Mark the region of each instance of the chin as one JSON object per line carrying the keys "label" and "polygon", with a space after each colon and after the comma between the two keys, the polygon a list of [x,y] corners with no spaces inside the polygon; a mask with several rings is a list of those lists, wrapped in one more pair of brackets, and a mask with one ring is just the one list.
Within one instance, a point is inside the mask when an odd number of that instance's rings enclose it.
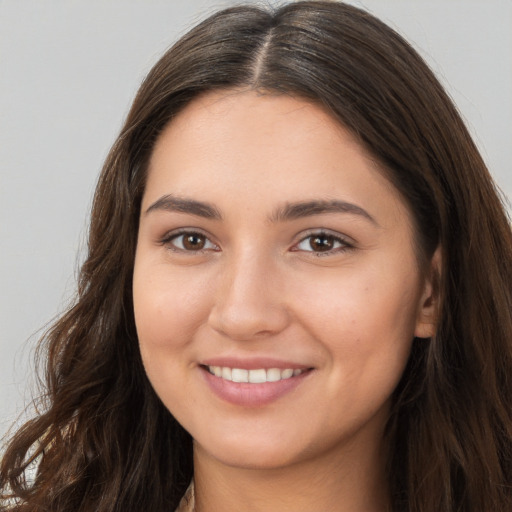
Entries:
{"label": "chin", "polygon": [[301,459],[301,454],[292,449],[292,447],[284,445],[281,439],[261,439],[260,442],[249,434],[239,439],[225,439],[219,440],[203,445],[196,441],[194,443],[195,449],[207,454],[222,464],[228,466],[246,469],[268,470],[281,468],[292,464]]}

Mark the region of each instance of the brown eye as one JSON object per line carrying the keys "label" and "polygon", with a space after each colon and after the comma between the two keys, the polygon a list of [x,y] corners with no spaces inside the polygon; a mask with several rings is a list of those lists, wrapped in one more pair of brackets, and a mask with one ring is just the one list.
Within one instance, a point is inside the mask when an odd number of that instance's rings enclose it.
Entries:
{"label": "brown eye", "polygon": [[174,250],[192,252],[198,252],[208,250],[218,250],[217,246],[209,240],[209,238],[201,233],[195,232],[182,232],[182,233],[170,236],[162,242]]}
{"label": "brown eye", "polygon": [[309,238],[309,244],[312,250],[316,252],[322,252],[331,250],[335,247],[336,237],[329,235],[317,235]]}
{"label": "brown eye", "polygon": [[206,238],[200,234],[193,233],[191,234],[183,235],[183,240],[182,244],[184,249],[193,251],[196,250],[200,250],[204,248],[206,243]]}
{"label": "brown eye", "polygon": [[302,239],[292,250],[312,253],[318,255],[323,253],[326,255],[339,253],[352,248],[354,246],[341,235],[337,236],[333,234],[318,232],[319,233],[314,233]]}

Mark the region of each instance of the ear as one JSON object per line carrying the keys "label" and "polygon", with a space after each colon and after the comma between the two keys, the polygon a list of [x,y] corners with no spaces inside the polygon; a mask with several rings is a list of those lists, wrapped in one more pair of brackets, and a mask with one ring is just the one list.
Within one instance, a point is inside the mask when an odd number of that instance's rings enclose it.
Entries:
{"label": "ear", "polygon": [[415,331],[414,335],[418,338],[430,338],[434,336],[436,332],[438,320],[440,304],[440,288],[439,283],[442,270],[442,250],[438,246],[432,257],[428,268],[425,277],[422,294],[419,300]]}

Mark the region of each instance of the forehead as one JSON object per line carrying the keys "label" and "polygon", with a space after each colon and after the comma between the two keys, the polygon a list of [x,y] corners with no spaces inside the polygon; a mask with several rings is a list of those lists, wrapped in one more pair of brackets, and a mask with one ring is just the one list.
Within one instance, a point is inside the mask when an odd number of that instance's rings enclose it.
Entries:
{"label": "forehead", "polygon": [[158,199],[159,195],[172,193],[210,202],[223,202],[227,197],[245,211],[250,207],[270,208],[277,202],[306,200],[311,198],[327,200],[338,199],[364,203],[371,209],[381,209],[389,214],[401,216],[408,213],[401,197],[368,154],[342,125],[316,104],[286,95],[263,95],[253,91],[236,91],[209,92],[194,100],[170,122],[157,141],[150,162],[144,203]]}
{"label": "forehead", "polygon": [[[167,156],[180,157],[180,163],[195,161],[204,158],[211,162],[220,157],[228,166],[231,161],[242,172],[252,161],[256,164],[266,159],[267,166],[272,156],[282,170],[288,161],[293,162],[295,155],[316,157],[320,163],[309,168],[312,173],[320,171],[322,161],[342,145],[346,153],[359,154],[368,166],[374,166],[372,161],[345,128],[318,105],[306,100],[289,96],[234,89],[234,90],[208,92],[195,99],[180,112],[167,126],[157,140],[150,162],[150,170],[156,165],[161,165]],[[232,148],[244,149],[244,153],[236,152]],[[259,173],[265,173],[265,168],[261,165]],[[285,155],[285,160],[277,161]]]}

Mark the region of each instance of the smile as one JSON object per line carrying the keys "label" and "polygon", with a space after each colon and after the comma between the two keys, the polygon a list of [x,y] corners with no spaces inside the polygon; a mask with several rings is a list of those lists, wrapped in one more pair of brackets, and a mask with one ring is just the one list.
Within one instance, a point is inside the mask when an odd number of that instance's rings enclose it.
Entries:
{"label": "smile", "polygon": [[[314,372],[314,368],[305,366],[297,367],[298,365],[267,360],[254,360],[241,362],[231,361],[226,360],[209,361],[210,365],[206,363],[198,365],[205,381],[213,393],[222,400],[236,406],[249,407],[262,407],[284,397],[299,387],[303,387],[303,382],[307,381]],[[281,363],[282,367],[278,367]],[[240,368],[243,364],[244,368]]]}
{"label": "smile", "polygon": [[277,382],[282,380],[286,380],[299,375],[307,369],[295,369],[289,368],[285,369],[273,368],[266,369],[262,368],[258,369],[251,369],[233,368],[221,366],[206,366],[206,368],[211,374],[228,381],[239,383],[249,383],[258,384],[270,382]]}

